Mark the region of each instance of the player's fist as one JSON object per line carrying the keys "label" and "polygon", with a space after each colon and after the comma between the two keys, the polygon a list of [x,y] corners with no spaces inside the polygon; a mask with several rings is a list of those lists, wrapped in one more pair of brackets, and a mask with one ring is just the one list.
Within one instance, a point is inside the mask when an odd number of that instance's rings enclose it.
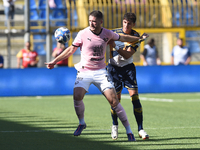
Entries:
{"label": "player's fist", "polygon": [[50,62],[48,63],[44,63],[46,64],[48,69],[53,69],[55,64],[56,63]]}
{"label": "player's fist", "polygon": [[149,36],[147,33],[143,33],[141,37],[140,35],[140,40],[139,41],[141,42],[147,39]]}
{"label": "player's fist", "polygon": [[115,41],[115,46],[116,44],[115,48],[116,46],[122,49],[126,46],[125,45],[124,42],[119,41]]}

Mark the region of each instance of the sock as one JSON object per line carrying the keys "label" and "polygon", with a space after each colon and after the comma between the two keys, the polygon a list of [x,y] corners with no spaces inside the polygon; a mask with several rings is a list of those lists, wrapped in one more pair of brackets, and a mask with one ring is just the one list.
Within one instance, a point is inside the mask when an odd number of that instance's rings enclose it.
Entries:
{"label": "sock", "polygon": [[84,117],[81,119],[79,119],[79,124],[83,125],[86,124],[84,118]]}
{"label": "sock", "polygon": [[126,113],[124,109],[120,103],[113,109],[115,110],[117,115],[125,128],[129,126],[130,126],[129,121],[128,121]]}
{"label": "sock", "polygon": [[133,110],[136,120],[138,126],[138,130],[139,132],[142,128],[143,130],[143,119],[142,108],[139,98],[138,94],[136,94],[131,97],[131,98],[133,106]]}
{"label": "sock", "polygon": [[126,128],[126,134],[132,133],[133,134],[131,129],[130,126],[130,125],[124,128]]}
{"label": "sock", "polygon": [[85,125],[84,117],[84,113],[85,107],[83,101],[84,100],[78,101],[74,100],[74,106],[77,116],[79,120],[79,124],[83,125],[84,123]]}
{"label": "sock", "polygon": [[118,118],[116,113],[114,109],[111,107],[111,116],[113,121],[113,125],[118,125]]}

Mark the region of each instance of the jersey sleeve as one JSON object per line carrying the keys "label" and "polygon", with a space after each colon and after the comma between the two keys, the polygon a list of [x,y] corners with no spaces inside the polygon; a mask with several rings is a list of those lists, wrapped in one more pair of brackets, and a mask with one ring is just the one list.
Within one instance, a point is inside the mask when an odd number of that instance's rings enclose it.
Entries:
{"label": "jersey sleeve", "polygon": [[109,32],[112,34],[112,39],[110,39],[116,41],[120,39],[120,35],[112,31]]}
{"label": "jersey sleeve", "polygon": [[144,50],[142,53],[142,55],[146,57],[147,53],[147,49],[145,47]]}
{"label": "jersey sleeve", "polygon": [[189,58],[191,55],[190,49],[188,47],[188,51],[187,54]]}
{"label": "jersey sleeve", "polygon": [[81,34],[82,36],[82,31],[79,31],[72,44],[72,45],[76,47],[80,47],[82,45],[82,41]]}
{"label": "jersey sleeve", "polygon": [[17,53],[16,57],[18,58],[22,58],[22,50],[21,50]]}

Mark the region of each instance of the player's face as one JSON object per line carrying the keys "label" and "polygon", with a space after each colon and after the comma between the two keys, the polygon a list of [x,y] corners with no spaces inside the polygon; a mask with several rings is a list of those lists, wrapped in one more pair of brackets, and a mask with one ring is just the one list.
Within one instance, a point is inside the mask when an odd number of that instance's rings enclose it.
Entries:
{"label": "player's face", "polygon": [[25,45],[27,49],[30,49],[30,43],[28,41]]}
{"label": "player's face", "polygon": [[95,33],[98,33],[101,29],[102,20],[98,19],[97,18],[93,16],[89,16],[89,20],[90,30]]}
{"label": "player's face", "polygon": [[123,21],[123,32],[127,34],[131,33],[131,30],[135,25],[136,24],[125,19]]}
{"label": "player's face", "polygon": [[177,45],[182,46],[183,43],[181,39],[178,39],[177,41]]}

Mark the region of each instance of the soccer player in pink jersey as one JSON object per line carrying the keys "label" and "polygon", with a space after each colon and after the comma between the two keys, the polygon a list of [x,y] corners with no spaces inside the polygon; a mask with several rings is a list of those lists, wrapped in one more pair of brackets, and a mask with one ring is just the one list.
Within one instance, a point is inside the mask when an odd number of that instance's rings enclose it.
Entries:
{"label": "soccer player in pink jersey", "polygon": [[119,102],[115,89],[108,75],[106,70],[105,57],[106,47],[110,40],[126,42],[124,41],[131,42],[142,40],[147,36],[139,37],[132,36],[126,35],[120,35],[102,27],[103,19],[103,14],[99,11],[92,11],[89,16],[89,27],[79,31],[71,46],[70,46],[63,51],[64,52],[50,62],[46,63],[48,69],[53,69],[55,64],[59,61],[67,58],[71,55],[76,51],[79,46],[81,50],[81,59],[79,63],[75,65],[76,70],[78,71],[74,87],[73,97],[74,101],[74,105],[75,111],[79,120],[79,124],[78,128],[74,131],[74,136],[79,136],[83,130],[87,127],[84,119],[84,115],[85,107],[83,101],[84,96],[88,91],[91,84],[94,84],[102,93],[106,98],[112,107],[116,112],[118,116],[125,128],[127,136],[129,141],[135,141],[135,138],[130,127],[129,122],[127,118],[125,110]]}

